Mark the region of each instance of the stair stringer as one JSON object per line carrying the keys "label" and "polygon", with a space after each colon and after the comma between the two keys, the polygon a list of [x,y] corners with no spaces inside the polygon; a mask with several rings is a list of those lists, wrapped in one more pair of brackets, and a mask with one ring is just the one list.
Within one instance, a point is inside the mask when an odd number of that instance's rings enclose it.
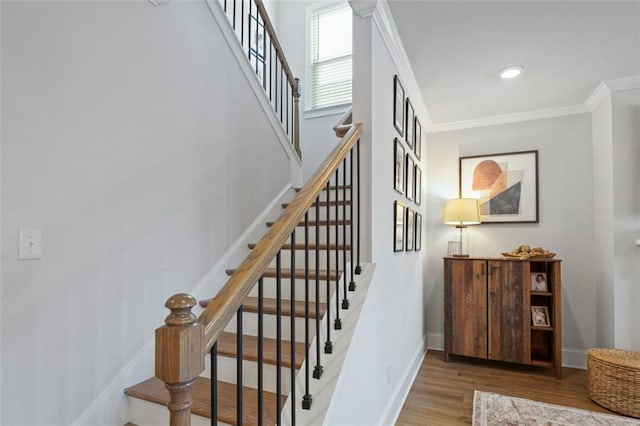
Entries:
{"label": "stair stringer", "polygon": [[[357,328],[361,312],[365,302],[376,268],[376,264],[361,264],[362,270],[361,275],[353,275],[357,290],[348,292],[350,306],[348,310],[340,309],[340,315],[342,322],[342,330],[335,330],[332,325],[331,338],[333,345],[333,353],[328,355],[322,351],[321,362],[324,370],[322,377],[318,380],[311,378],[309,392],[313,398],[311,410],[303,410],[301,404],[305,391],[305,362],[301,367],[296,376],[295,384],[296,424],[307,425],[316,425],[325,424],[332,407],[336,388],[340,385],[340,380],[345,361],[350,349],[350,345]],[[282,410],[283,425],[291,425],[291,394],[289,394]],[[332,309],[330,318],[325,314],[323,322],[321,343],[326,340],[326,321],[333,321],[335,313]],[[315,366],[316,340],[309,347],[309,361],[315,363],[309,367],[311,372]],[[332,303],[335,304],[335,292],[332,297]],[[342,289],[337,295],[342,298]]]}
{"label": "stair stringer", "polygon": [[[203,277],[189,293],[199,300],[215,296],[229,278],[225,270],[240,264],[249,253],[248,244],[261,238],[266,231],[265,222],[275,220],[282,212],[281,203],[290,202],[296,193],[291,184],[287,184],[273,199],[248,227],[245,231]],[[131,419],[131,410],[128,397],[123,394],[123,389],[148,378],[154,375],[155,355],[154,337],[151,331],[149,339],[140,350],[76,421],[72,425],[104,424],[103,419],[107,418],[106,413],[115,410],[127,410],[126,418]],[[158,326],[162,325],[160,317]]]}

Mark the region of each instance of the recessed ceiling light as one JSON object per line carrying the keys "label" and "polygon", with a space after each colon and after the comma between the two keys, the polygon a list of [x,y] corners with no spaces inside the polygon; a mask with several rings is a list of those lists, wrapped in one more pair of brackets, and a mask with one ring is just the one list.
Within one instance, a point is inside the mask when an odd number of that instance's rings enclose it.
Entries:
{"label": "recessed ceiling light", "polygon": [[498,76],[503,79],[511,79],[516,77],[520,75],[524,69],[524,67],[520,65],[516,65],[514,66],[510,66],[503,69],[498,72]]}

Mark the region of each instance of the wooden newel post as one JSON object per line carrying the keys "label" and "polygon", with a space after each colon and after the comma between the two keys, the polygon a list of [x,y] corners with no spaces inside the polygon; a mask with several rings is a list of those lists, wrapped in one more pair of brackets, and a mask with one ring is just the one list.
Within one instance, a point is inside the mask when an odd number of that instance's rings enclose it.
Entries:
{"label": "wooden newel post", "polygon": [[204,334],[202,325],[196,321],[196,317],[190,310],[198,303],[191,295],[182,293],[174,295],[167,300],[164,306],[172,311],[165,319],[165,325],[156,329],[155,340],[155,374],[157,378],[163,381],[170,394],[170,401],[168,405],[170,412],[170,425],[175,426],[189,426],[191,418],[191,389],[195,380],[204,369],[204,357],[203,350]]}
{"label": "wooden newel post", "polygon": [[301,89],[302,91],[300,80],[299,78],[295,78],[295,85],[293,93],[294,103],[294,148],[298,155],[300,159],[302,159],[302,155],[300,147],[300,136],[299,125],[300,121],[299,114],[299,101],[301,94]]}

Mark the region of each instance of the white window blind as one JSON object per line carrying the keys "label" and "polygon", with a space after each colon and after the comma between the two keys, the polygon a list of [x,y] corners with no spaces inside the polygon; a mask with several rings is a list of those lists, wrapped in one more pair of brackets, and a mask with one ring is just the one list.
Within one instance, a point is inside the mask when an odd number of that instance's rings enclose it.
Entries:
{"label": "white window blind", "polygon": [[310,106],[314,109],[350,103],[352,99],[352,11],[348,4],[339,4],[315,10],[311,15],[311,84],[310,95],[311,99]]}

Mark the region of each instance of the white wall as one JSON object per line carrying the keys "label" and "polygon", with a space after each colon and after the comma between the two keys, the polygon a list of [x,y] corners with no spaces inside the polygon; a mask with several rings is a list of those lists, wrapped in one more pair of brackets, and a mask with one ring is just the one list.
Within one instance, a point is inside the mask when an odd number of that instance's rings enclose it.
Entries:
{"label": "white wall", "polygon": [[[153,335],[167,313],[162,304],[170,294],[191,290],[266,205],[289,181],[289,161],[204,2],[170,2],[157,8],[142,0],[134,2],[2,2],[2,303],[2,424],[69,424],[78,418]],[[42,260],[17,261],[18,231],[24,228],[42,229],[43,256]],[[122,424],[126,421],[122,397],[105,423]],[[153,364],[141,375],[152,376]]]}
{"label": "white wall", "polygon": [[598,346],[609,347],[614,347],[615,335],[614,310],[614,264],[613,231],[613,141],[611,105],[611,95],[609,95],[592,111],[593,163],[593,210],[594,230],[594,239],[593,243],[594,257],[597,261],[593,263],[597,302],[596,307],[596,342]]}
{"label": "white wall", "polygon": [[640,162],[640,89],[612,92],[613,168],[613,220],[614,224],[613,235],[613,244],[615,287],[615,346],[631,350],[640,350],[640,316],[637,311],[640,304],[640,247],[636,246],[635,240],[640,238],[640,170],[638,166]]}
{"label": "white wall", "polygon": [[[370,48],[370,76],[357,74],[358,81],[369,81],[371,122],[365,124],[365,131],[371,138],[362,138],[365,144],[370,143],[371,163],[367,168],[372,171],[369,175],[371,190],[371,238],[372,260],[377,267],[340,379],[341,383],[334,396],[334,409],[326,424],[388,424],[394,420],[396,412],[403,400],[405,387],[411,384],[413,368],[421,359],[424,333],[423,318],[423,259],[428,249],[417,252],[393,252],[394,200],[401,200],[414,210],[424,213],[424,208],[413,204],[393,189],[393,159],[394,137],[399,136],[393,126],[393,76],[399,72],[377,26],[370,23],[371,18],[356,19],[357,23],[369,29],[368,39],[358,41],[357,53],[366,59]],[[354,112],[360,110],[359,99],[354,97]],[[366,37],[361,28],[353,28],[359,37]],[[407,93],[417,98],[418,93]]]}
{"label": "white wall", "polygon": [[581,350],[594,346],[596,341],[595,322],[596,294],[594,269],[592,197],[594,185],[592,179],[591,118],[587,114],[441,133],[428,134],[427,148],[427,203],[428,207],[427,248],[428,257],[427,298],[427,325],[430,334],[441,335],[443,328],[443,256],[447,254],[446,242],[453,234],[453,230],[442,223],[442,209],[446,199],[458,196],[458,157],[463,156],[539,149],[539,204],[540,212],[538,224],[485,224],[469,228],[470,252],[472,256],[499,257],[501,252],[510,250],[521,244],[544,247],[557,253],[562,262],[563,346],[566,351],[565,363],[584,361],[583,353],[573,353],[573,349]]}

